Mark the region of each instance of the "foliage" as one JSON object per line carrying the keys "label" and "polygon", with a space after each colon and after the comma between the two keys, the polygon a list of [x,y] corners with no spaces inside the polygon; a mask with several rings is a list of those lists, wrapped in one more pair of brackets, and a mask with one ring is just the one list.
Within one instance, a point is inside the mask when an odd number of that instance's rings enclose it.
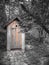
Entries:
{"label": "foliage", "polygon": [[36,20],[34,22],[38,24],[48,33],[49,33],[49,30],[47,26],[49,25],[49,1],[47,0],[30,0],[26,1],[28,0],[23,0],[23,4],[21,4],[22,9],[30,16]]}

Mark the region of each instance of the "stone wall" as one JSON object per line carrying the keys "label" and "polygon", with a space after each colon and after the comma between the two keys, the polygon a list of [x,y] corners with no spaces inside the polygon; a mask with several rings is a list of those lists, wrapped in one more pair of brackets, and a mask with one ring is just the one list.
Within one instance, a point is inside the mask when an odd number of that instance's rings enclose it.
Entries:
{"label": "stone wall", "polygon": [[0,32],[0,51],[3,51],[4,50],[5,52],[7,45],[6,33],[2,32]]}

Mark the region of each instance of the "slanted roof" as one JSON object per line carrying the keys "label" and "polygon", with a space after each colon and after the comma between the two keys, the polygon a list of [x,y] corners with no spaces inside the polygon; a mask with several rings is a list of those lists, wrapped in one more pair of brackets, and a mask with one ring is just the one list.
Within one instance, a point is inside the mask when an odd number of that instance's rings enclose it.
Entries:
{"label": "slanted roof", "polygon": [[11,23],[16,20],[17,20],[20,25],[20,23],[21,19],[19,17],[15,17],[17,18],[11,20],[6,23],[5,22],[4,28],[5,28]]}

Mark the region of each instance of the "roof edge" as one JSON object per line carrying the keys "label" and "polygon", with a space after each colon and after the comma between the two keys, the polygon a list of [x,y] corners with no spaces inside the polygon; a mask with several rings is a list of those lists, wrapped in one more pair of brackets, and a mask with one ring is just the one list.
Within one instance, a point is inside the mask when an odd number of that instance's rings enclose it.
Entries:
{"label": "roof edge", "polygon": [[19,21],[23,21],[19,18],[21,17],[17,17],[13,19],[6,23],[3,27],[4,28],[5,28],[11,23],[16,20]]}

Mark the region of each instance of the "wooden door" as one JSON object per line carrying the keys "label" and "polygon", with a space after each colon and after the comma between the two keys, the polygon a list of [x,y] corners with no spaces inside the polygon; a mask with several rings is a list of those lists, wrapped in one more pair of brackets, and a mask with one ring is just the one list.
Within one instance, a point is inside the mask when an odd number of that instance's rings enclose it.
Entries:
{"label": "wooden door", "polygon": [[21,42],[22,38],[21,40],[21,35],[18,30],[17,28],[13,28],[11,29],[12,37],[11,49],[20,49],[21,47]]}

